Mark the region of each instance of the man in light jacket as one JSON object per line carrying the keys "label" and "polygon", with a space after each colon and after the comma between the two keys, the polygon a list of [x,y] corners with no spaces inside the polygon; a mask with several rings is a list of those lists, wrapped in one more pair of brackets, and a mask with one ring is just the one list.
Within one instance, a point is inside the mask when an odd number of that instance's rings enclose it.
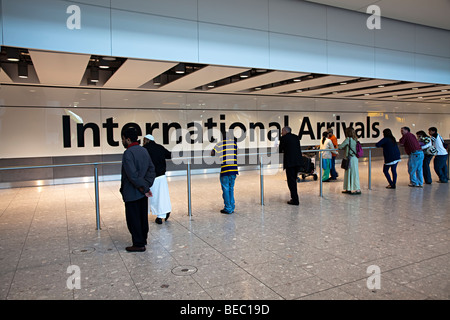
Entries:
{"label": "man in light jacket", "polygon": [[149,229],[148,220],[148,196],[150,196],[149,189],[153,184],[156,175],[155,168],[147,151],[137,141],[138,136],[137,131],[133,128],[129,128],[122,132],[122,143],[126,150],[123,155],[122,162],[122,171],[120,192],[125,203],[125,210],[127,225],[132,237],[132,246],[125,248],[130,252],[142,252],[146,250],[145,246],[147,243],[147,237]]}

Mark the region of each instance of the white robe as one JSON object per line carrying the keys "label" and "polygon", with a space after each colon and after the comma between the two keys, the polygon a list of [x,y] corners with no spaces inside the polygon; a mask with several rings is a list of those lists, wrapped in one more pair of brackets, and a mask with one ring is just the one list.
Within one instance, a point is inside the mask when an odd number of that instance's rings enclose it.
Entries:
{"label": "white robe", "polygon": [[163,176],[156,177],[152,186],[150,190],[154,196],[147,198],[149,199],[148,204],[148,213],[153,215],[157,215],[158,218],[166,218],[166,214],[172,211],[168,185],[167,178],[164,174]]}

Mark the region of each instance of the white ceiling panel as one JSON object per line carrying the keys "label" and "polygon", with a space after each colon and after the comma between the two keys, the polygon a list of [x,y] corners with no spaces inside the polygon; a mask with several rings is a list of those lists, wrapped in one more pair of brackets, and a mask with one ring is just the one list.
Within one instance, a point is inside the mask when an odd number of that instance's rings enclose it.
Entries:
{"label": "white ceiling panel", "polygon": [[122,65],[109,79],[104,85],[104,87],[127,88],[137,88],[166,71],[177,65],[177,63],[170,62],[150,61],[127,59]]}
{"label": "white ceiling panel", "polygon": [[161,89],[168,90],[190,90],[203,85],[206,85],[213,82],[250,70],[249,68],[227,67],[217,66],[213,66],[209,65],[211,66],[206,66],[196,71],[186,75],[180,78],[160,87]]}
{"label": "white ceiling panel", "polygon": [[90,59],[90,55],[60,53],[28,50],[33,63],[34,68],[41,84],[50,85],[62,85],[79,86],[85,72]]}
{"label": "white ceiling panel", "polygon": [[347,81],[357,79],[353,77],[333,76],[325,76],[323,77],[293,83],[260,90],[258,93],[265,94],[276,94],[296,90],[302,89],[310,87],[314,87],[333,83],[337,83],[343,81]]}
{"label": "white ceiling panel", "polygon": [[3,83],[13,83],[12,79],[11,79],[5,71],[1,68],[0,69],[0,82]]}
{"label": "white ceiling panel", "polygon": [[287,72],[277,71],[272,71],[259,75],[228,84],[208,90],[208,92],[236,92],[250,89],[268,84],[296,78],[304,76],[310,73]]}
{"label": "white ceiling panel", "polygon": [[[373,99],[371,98],[382,97],[388,95],[392,91],[405,89],[409,89],[417,87],[418,88],[433,85],[429,83],[404,83],[406,84],[392,85],[390,86],[373,88],[373,89],[351,91],[334,95],[334,96],[347,97],[358,97],[364,98],[366,93],[371,95],[366,98]],[[379,92],[381,94],[375,94]]]}
{"label": "white ceiling panel", "polygon": [[341,84],[324,88],[309,90],[299,93],[294,93],[291,95],[298,96],[316,96],[322,94],[337,92],[347,90],[351,90],[359,88],[364,88],[394,83],[397,81],[387,80],[368,80],[366,81],[362,81],[349,84]]}

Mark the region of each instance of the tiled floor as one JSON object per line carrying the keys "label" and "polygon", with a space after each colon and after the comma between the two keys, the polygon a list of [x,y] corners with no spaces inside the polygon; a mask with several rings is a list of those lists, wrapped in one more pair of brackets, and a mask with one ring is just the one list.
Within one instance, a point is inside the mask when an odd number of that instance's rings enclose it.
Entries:
{"label": "tiled floor", "polygon": [[[124,250],[131,240],[125,223],[124,206],[119,193],[119,182],[100,183],[101,231],[95,230],[94,184],[64,185],[0,190],[0,299],[220,299],[450,299],[450,233],[449,184],[434,183],[421,189],[407,187],[406,161],[399,164],[399,181],[397,190],[384,189],[387,184],[381,170],[381,162],[374,162],[372,190],[367,189],[367,163],[360,163],[362,196],[341,194],[342,181],[323,184],[324,198],[319,197],[319,183],[309,178],[299,183],[300,207],[286,205],[288,191],[283,171],[265,172],[265,206],[260,206],[259,171],[244,172],[237,178],[236,191],[237,206],[235,215],[225,215],[218,213],[222,206],[221,192],[217,174],[192,177],[192,219],[187,216],[186,182],[184,177],[171,178],[169,184],[173,208],[169,221],[157,226],[151,217],[149,243],[145,253],[129,253]],[[380,267],[380,289],[368,289],[367,282],[377,275],[366,272],[371,264]],[[80,269],[80,289],[68,289],[68,284],[76,284],[67,268],[74,265]]]}

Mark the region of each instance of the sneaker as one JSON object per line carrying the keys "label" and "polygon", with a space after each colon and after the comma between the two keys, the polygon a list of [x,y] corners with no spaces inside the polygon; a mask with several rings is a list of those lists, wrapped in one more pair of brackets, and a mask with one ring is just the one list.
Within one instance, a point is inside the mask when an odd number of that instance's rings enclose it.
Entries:
{"label": "sneaker", "polygon": [[408,184],[409,187],[416,187],[416,185],[412,184]]}
{"label": "sneaker", "polygon": [[232,214],[232,212],[229,212],[224,209],[220,210],[221,213],[226,214]]}

